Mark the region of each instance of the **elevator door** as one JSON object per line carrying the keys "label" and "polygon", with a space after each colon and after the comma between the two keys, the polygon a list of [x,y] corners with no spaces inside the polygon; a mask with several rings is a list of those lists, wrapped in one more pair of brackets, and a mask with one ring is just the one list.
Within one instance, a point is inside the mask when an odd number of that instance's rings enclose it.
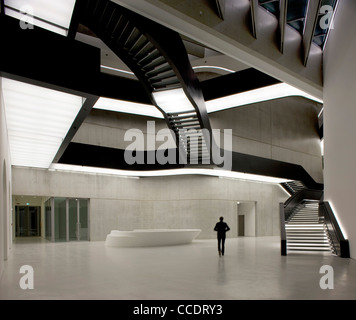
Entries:
{"label": "elevator door", "polygon": [[40,236],[40,214],[41,208],[33,206],[16,206],[15,209],[16,214],[15,218],[16,226],[16,237]]}

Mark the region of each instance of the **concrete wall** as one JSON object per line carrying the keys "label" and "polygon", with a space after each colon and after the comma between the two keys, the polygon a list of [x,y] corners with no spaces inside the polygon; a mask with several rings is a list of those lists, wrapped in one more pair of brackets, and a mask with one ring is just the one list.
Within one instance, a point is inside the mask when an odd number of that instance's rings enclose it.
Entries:
{"label": "concrete wall", "polygon": [[[210,114],[211,125],[213,129],[232,129],[232,150],[239,152],[302,165],[317,182],[323,183],[323,176],[320,140],[317,130],[318,124],[317,116],[322,107],[315,102],[299,97],[290,97],[279,99],[213,113]],[[155,134],[147,134],[147,121],[155,121],[155,133],[167,127],[164,120],[140,116],[97,110],[93,110],[78,131],[73,140],[75,142],[115,148],[125,149],[132,143],[124,140],[124,136],[127,130],[136,129],[144,133],[145,143],[149,139],[155,139]],[[154,147],[158,148],[163,142],[157,142]],[[221,134],[221,145],[223,146],[223,134]],[[172,142],[171,147],[176,147]]]}
{"label": "concrete wall", "polygon": [[11,188],[11,165],[7,131],[5,116],[4,104],[2,92],[2,80],[0,77],[0,201],[1,199],[0,206],[0,278],[4,267],[4,260],[6,260],[9,254],[9,250],[11,249],[12,238],[11,229],[12,220],[11,209],[11,197],[12,193]]}
{"label": "concrete wall", "polygon": [[[128,114],[93,109],[89,115],[81,126],[72,140],[74,142],[106,147],[122,149],[126,149],[132,142],[123,140],[127,131],[137,129],[138,132],[143,132],[145,139],[145,144],[144,149],[147,150],[147,149],[152,150],[146,145],[147,140],[156,138],[156,134],[162,129],[167,129],[167,125],[163,119],[153,118]],[[147,123],[149,121],[154,121],[155,132],[152,134],[148,132]],[[157,142],[156,148],[162,144],[162,142]],[[170,146],[175,147],[175,143]]]}
{"label": "concrete wall", "polygon": [[356,259],[356,215],[354,207],[356,172],[355,168],[356,150],[355,140],[356,132],[355,120],[356,116],[355,94],[356,86],[356,66],[355,62],[356,40],[351,31],[356,29],[356,2],[352,0],[344,0],[339,2],[335,18],[334,27],[331,31],[325,51],[324,64],[324,93],[325,175],[325,200],[330,201],[341,223],[346,236],[349,240],[351,257]]}
{"label": "concrete wall", "polygon": [[199,238],[216,238],[213,228],[219,217],[223,215],[231,227],[230,237],[237,237],[237,215],[236,204],[238,200],[256,202],[256,236],[279,236],[279,203],[284,201],[289,197],[279,185],[267,184],[228,179],[222,179],[214,177],[196,176],[156,177],[136,179],[105,175],[63,172],[13,167],[13,194],[18,195],[25,195],[90,198],[90,240],[105,240],[106,235],[113,229],[128,230],[143,228],[199,228],[203,230]]}
{"label": "concrete wall", "polygon": [[317,131],[318,125],[318,114],[321,108],[319,104],[313,101],[300,97],[287,97],[289,98],[278,99],[213,113],[210,114],[211,125],[213,129],[219,129],[228,128],[232,129],[232,150],[239,152],[281,161],[302,165],[307,172],[318,182],[322,183],[323,179],[322,158],[321,153],[320,138]]}

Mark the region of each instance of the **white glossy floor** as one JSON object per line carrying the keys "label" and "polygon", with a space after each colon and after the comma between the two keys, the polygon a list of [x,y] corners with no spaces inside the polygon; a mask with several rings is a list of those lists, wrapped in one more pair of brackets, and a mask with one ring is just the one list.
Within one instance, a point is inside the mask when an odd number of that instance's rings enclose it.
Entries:
{"label": "white glossy floor", "polygon": [[[52,243],[39,239],[17,240],[14,244],[9,258],[6,262],[4,272],[0,281],[0,299],[69,299],[172,300],[215,300],[268,299],[356,299],[356,260],[344,259],[329,255],[311,254],[291,254],[286,257],[280,257],[279,237],[266,238],[243,238],[227,239],[225,256],[220,258],[217,253],[216,240],[198,240],[188,245],[148,248],[113,248],[105,247],[104,242],[86,242]],[[20,278],[24,275],[19,272],[21,265],[31,265],[34,270],[34,290],[22,290],[19,285]],[[331,265],[334,270],[334,289],[321,290],[319,283],[322,276],[319,272],[322,265]]]}

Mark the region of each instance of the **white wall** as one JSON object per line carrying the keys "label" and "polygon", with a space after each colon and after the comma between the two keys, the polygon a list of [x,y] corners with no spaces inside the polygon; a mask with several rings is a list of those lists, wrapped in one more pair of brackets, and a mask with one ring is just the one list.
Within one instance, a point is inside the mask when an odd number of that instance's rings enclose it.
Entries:
{"label": "white wall", "polygon": [[258,205],[256,212],[256,236],[276,236],[280,235],[279,222],[279,203],[284,201],[289,197],[281,187],[277,185],[201,176],[182,176],[133,179],[106,175],[59,172],[36,169],[13,167],[13,194],[18,195],[27,195],[90,198],[90,240],[105,240],[106,235],[113,229],[128,230],[144,228],[199,228],[203,230],[199,238],[216,238],[213,228],[219,217],[223,214],[227,223],[232,226],[229,236],[237,237],[237,215],[236,204],[237,200],[250,201],[256,201]]}
{"label": "white wall", "polygon": [[11,165],[9,148],[8,143],[7,128],[5,118],[4,104],[2,92],[2,80],[0,77],[0,201],[1,199],[0,206],[0,277],[4,268],[4,261],[8,258],[10,248],[11,250],[12,237],[11,226],[12,222],[11,207],[11,197],[12,193],[11,188]]}
{"label": "white wall", "polygon": [[356,133],[356,104],[355,100],[356,84],[356,65],[355,61],[356,41],[354,34],[356,27],[356,2],[352,0],[341,0],[335,18],[334,28],[330,33],[324,56],[324,109],[325,177],[325,200],[330,201],[345,231],[350,243],[350,253],[352,258],[356,258],[356,215],[354,202],[356,187],[355,189],[356,173],[355,167],[356,151],[355,137]]}

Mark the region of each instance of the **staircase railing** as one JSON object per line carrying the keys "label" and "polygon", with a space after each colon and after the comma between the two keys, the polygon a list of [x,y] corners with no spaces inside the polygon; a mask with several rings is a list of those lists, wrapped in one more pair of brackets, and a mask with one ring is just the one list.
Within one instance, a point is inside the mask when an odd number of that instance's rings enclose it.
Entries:
{"label": "staircase railing", "polygon": [[327,230],[331,244],[332,244],[335,254],[341,257],[346,258],[350,258],[349,241],[345,239],[331,207],[328,201],[320,201],[319,206],[319,217],[324,217],[324,224]]}

